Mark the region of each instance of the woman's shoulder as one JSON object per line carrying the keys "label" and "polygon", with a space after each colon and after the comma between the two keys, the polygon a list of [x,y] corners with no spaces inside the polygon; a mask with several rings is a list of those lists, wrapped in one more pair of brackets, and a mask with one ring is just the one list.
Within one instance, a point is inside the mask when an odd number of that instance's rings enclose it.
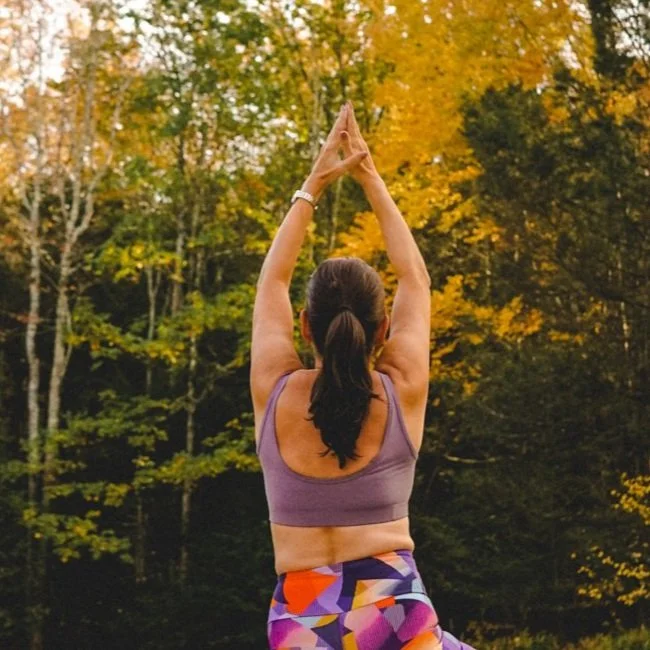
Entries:
{"label": "woman's shoulder", "polygon": [[419,380],[415,381],[412,376],[408,376],[398,368],[385,364],[378,365],[374,368],[379,372],[388,376],[392,384],[401,404],[408,409],[412,407],[419,408],[427,401],[429,385],[427,381]]}
{"label": "woman's shoulder", "polygon": [[250,387],[254,410],[256,414],[263,413],[273,392],[278,386],[281,380],[287,377],[287,381],[294,375],[301,373],[305,368],[296,368],[278,369],[277,371],[267,372],[262,376],[258,373],[254,379],[251,376]]}

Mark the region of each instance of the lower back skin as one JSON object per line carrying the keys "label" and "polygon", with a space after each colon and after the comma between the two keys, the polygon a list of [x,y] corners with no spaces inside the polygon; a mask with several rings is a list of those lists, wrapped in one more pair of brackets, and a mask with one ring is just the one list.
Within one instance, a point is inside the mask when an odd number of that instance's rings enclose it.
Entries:
{"label": "lower back skin", "polygon": [[303,570],[325,565],[361,558],[398,549],[414,550],[414,543],[409,531],[409,517],[382,523],[357,526],[299,527],[271,524],[271,533],[275,555],[275,570],[278,575],[290,571]]}

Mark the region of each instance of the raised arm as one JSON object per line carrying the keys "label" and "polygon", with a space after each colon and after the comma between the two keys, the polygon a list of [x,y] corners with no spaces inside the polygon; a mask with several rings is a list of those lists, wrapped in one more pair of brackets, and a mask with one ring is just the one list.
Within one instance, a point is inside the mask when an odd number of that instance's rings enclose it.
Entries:
{"label": "raised arm", "polygon": [[[258,280],[253,315],[251,354],[250,386],[256,413],[262,410],[276,381],[283,373],[303,367],[293,343],[293,313],[289,295],[289,289],[293,273],[314,209],[307,200],[298,199],[290,208],[275,236],[264,261]],[[331,182],[358,164],[367,154],[358,152],[341,160],[337,154],[341,144],[341,132],[345,129],[348,118],[348,107],[343,106],[322,148],[311,172],[301,188],[314,196],[317,201]]]}
{"label": "raised arm", "polygon": [[364,185],[367,197],[379,222],[389,259],[398,279],[391,315],[390,335],[376,363],[377,369],[388,372],[392,371],[400,376],[406,399],[415,403],[426,397],[429,383],[431,302],[430,286],[431,282],[424,260],[409,228],[380,177]]}
{"label": "raised arm", "polygon": [[[379,222],[389,259],[398,279],[398,285],[394,299],[391,315],[390,335],[376,363],[376,368],[396,378],[401,385],[402,393],[407,401],[420,404],[426,400],[429,382],[431,297],[430,292],[430,277],[421,253],[407,224],[374,166],[369,155],[351,173],[362,186]],[[348,138],[344,138],[346,154],[369,149],[359,130],[354,113],[351,108]]]}

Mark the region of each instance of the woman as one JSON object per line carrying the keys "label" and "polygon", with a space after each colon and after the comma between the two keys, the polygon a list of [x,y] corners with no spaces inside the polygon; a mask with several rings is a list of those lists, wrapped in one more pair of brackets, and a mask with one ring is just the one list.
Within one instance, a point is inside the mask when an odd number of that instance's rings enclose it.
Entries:
{"label": "woman", "polygon": [[[408,503],[413,484],[415,464],[422,440],[429,381],[430,281],[426,266],[408,227],[375,168],[349,102],[343,106],[313,168],[275,236],[260,273],[254,310],[250,381],[255,413],[257,451],[262,465],[278,579],[270,606],[267,632],[271,650],[326,648],[365,650],[427,649],[472,650],[441,629],[413,559],[414,543],[409,532]],[[305,369],[293,345],[293,317],[289,294],[290,279],[316,205],[327,185],[347,171],[361,184],[378,219],[398,284],[390,319],[384,307],[384,290],[377,272],[358,258],[331,258],[322,263],[310,277],[305,308],[299,313],[302,336],[314,347],[315,368]],[[346,157],[337,157],[341,147]]]}

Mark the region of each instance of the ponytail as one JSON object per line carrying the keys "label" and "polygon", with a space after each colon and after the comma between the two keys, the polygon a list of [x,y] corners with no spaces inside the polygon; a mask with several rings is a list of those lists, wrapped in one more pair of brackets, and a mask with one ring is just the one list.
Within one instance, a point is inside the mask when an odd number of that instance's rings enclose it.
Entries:
{"label": "ponytail", "polygon": [[350,308],[346,307],[335,315],[327,327],[322,353],[322,368],[312,386],[309,418],[320,431],[322,441],[327,448],[320,456],[325,456],[331,453],[337,456],[340,469],[344,468],[347,459],[357,459],[356,442],[369,411],[370,399],[381,397],[372,391],[372,377],[368,368],[368,360],[371,349],[366,332],[360,321]]}

